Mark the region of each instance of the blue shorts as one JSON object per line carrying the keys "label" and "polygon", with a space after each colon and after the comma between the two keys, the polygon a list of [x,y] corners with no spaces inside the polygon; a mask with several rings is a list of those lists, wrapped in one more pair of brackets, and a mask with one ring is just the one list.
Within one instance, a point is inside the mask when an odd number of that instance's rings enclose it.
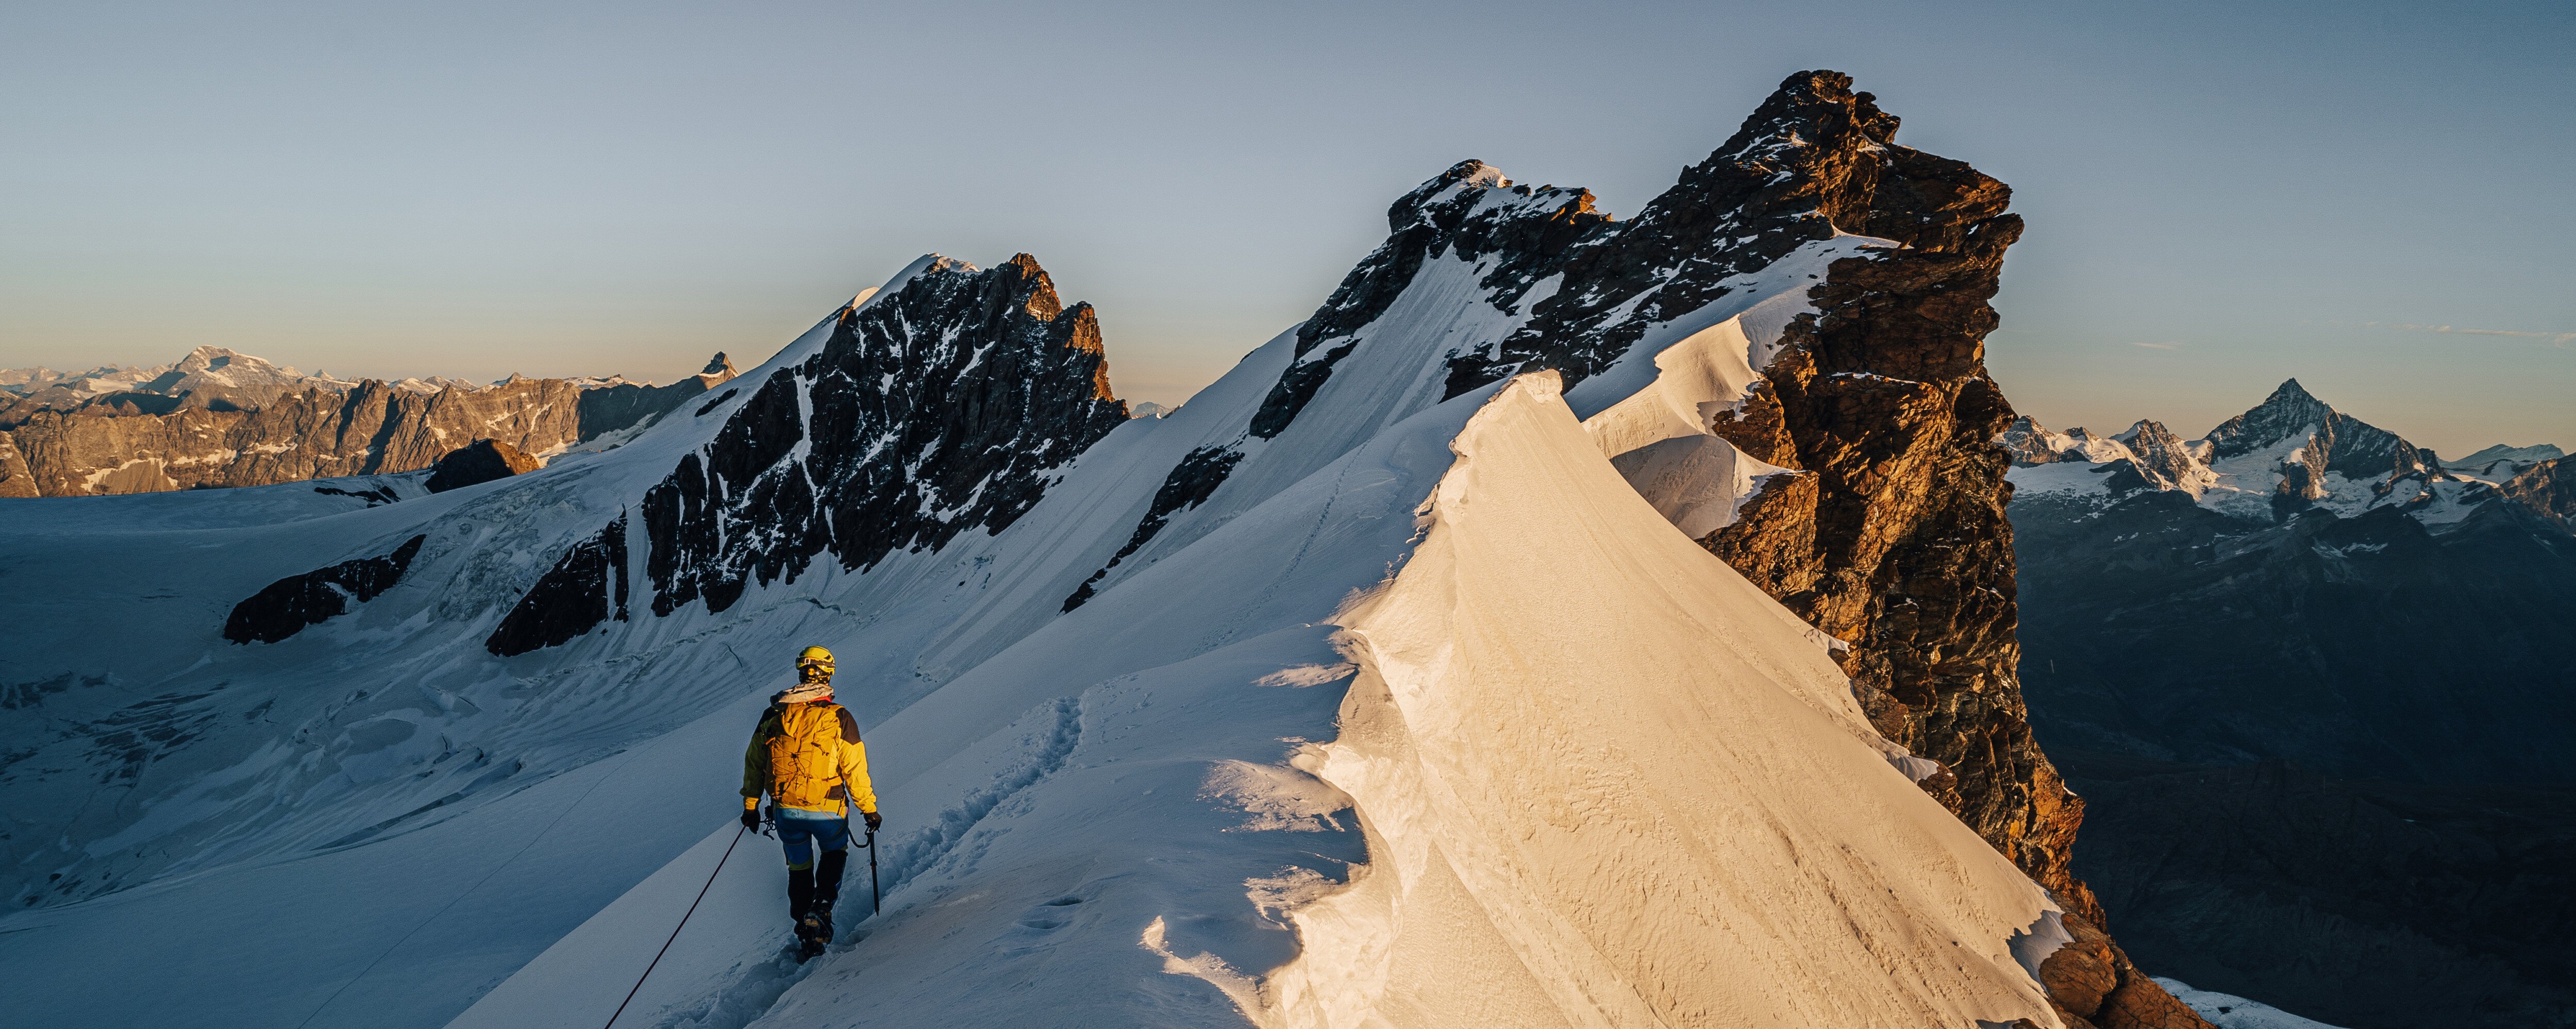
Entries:
{"label": "blue shorts", "polygon": [[774,807],[774,814],[777,834],[783,846],[789,867],[800,869],[810,867],[815,859],[814,846],[817,842],[825,851],[844,851],[850,844],[849,822],[845,816],[784,807]]}

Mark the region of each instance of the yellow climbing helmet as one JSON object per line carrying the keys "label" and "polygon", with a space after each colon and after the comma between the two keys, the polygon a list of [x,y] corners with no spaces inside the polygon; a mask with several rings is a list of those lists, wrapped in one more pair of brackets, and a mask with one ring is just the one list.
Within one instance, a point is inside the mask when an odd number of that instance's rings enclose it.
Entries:
{"label": "yellow climbing helmet", "polygon": [[796,666],[800,669],[813,668],[826,675],[834,673],[834,656],[828,649],[818,646],[808,646],[801,651],[796,661]]}

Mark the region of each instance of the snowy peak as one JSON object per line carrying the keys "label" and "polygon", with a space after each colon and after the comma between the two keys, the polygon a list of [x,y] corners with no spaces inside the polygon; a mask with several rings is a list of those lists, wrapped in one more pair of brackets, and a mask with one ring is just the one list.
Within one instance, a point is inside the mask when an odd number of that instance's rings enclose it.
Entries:
{"label": "snowy peak", "polygon": [[2308,392],[2294,378],[2284,382],[2264,402],[2213,429],[2206,438],[2212,465],[2255,454],[2281,451],[2285,445],[2293,445],[2281,457],[2282,494],[2309,500],[2323,500],[2331,491],[2325,479],[2330,472],[2355,480],[2436,469],[2439,462],[2393,433],[2344,415]]}
{"label": "snowy peak", "polygon": [[2212,429],[2204,438],[2209,443],[2212,459],[2226,459],[2275,445],[2293,437],[2316,432],[2336,416],[2332,408],[2309,392],[2293,377],[2283,383],[2261,403]]}
{"label": "snowy peak", "polygon": [[2217,481],[2217,475],[2199,459],[2191,447],[2159,422],[2142,420],[2116,439],[2130,452],[2130,463],[2149,488],[2186,492],[2197,498]]}
{"label": "snowy peak", "polygon": [[141,389],[173,395],[186,395],[203,391],[242,393],[257,391],[281,391],[306,385],[325,385],[344,389],[353,384],[321,374],[307,377],[290,366],[280,366],[261,358],[220,347],[201,345],[161,375],[141,385]]}

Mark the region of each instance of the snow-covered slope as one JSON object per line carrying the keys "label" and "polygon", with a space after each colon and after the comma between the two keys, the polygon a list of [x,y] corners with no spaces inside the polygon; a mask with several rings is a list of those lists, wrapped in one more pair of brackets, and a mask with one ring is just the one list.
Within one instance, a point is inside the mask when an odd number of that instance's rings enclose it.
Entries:
{"label": "snow-covered slope", "polygon": [[[1772,469],[1711,430],[1746,401],[1828,271],[1881,260],[1896,243],[1839,231],[1796,194],[1715,212],[1685,184],[1614,233],[1576,191],[1519,186],[1470,161],[1398,201],[1391,238],[1319,311],[1166,417],[1130,420],[1108,390],[1097,326],[1024,256],[988,270],[926,256],[704,402],[679,408],[623,446],[514,477],[377,507],[299,487],[0,505],[0,575],[23,584],[6,603],[8,889],[21,910],[0,921],[0,1003],[39,1022],[155,1020],[201,1025],[547,1025],[605,1022],[710,874],[709,896],[620,1023],[1276,1025],[2060,1023],[2034,977],[2063,934],[2049,895],[1915,783],[1939,767],[1886,742],[1862,715],[1826,639],[1692,540],[1732,519]],[[887,907],[810,965],[787,964],[775,845],[732,837],[740,743],[801,645],[838,651],[841,695],[865,725],[886,824],[875,855]],[[1732,151],[1755,162],[1807,144],[1756,116]],[[1550,307],[1568,267],[1596,277]],[[124,989],[131,967],[153,968],[156,990]]]}
{"label": "snow-covered slope", "polygon": [[2324,1023],[2294,1015],[2262,1003],[2224,993],[2194,989],[2186,983],[2167,978],[2158,978],[2174,995],[2221,1029],[2338,1029]]}

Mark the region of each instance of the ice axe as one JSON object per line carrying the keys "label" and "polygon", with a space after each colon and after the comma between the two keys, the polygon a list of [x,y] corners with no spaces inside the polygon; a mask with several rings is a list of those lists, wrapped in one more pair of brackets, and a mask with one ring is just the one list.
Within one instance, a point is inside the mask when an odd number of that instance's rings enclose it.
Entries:
{"label": "ice axe", "polygon": [[874,845],[874,830],[866,830],[866,841],[863,845],[869,854],[872,907],[872,913],[881,914],[881,900],[878,882],[878,863]]}
{"label": "ice axe", "polygon": [[[881,914],[881,897],[878,884],[878,863],[874,843],[874,829],[865,829],[865,842],[860,846],[868,851],[870,868],[872,909],[872,914]],[[838,789],[844,802],[852,800],[845,775]],[[844,815],[845,833],[850,819],[851,812],[856,810],[855,803],[845,803]]]}

